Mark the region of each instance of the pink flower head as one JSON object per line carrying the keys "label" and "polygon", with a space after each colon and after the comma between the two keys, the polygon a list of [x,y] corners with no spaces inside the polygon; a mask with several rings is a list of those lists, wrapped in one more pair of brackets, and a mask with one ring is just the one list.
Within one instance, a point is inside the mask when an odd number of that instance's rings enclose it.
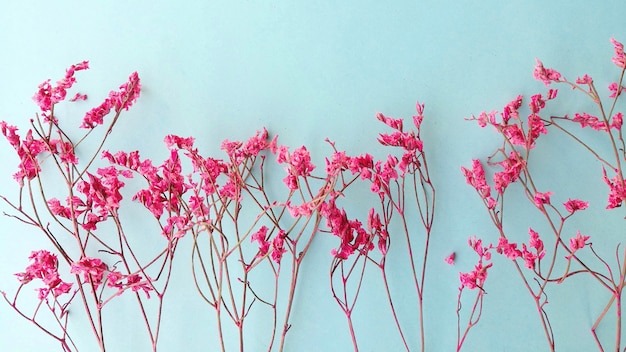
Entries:
{"label": "pink flower head", "polygon": [[126,83],[122,84],[119,91],[111,91],[106,99],[98,106],[87,112],[83,118],[83,122],[80,127],[92,129],[93,128],[104,123],[104,117],[109,114],[112,109],[117,113],[124,109],[128,110],[139,96],[141,87],[139,77],[137,72],[133,72]]}
{"label": "pink flower head", "polygon": [[517,244],[515,243],[509,243],[507,238],[503,237],[500,237],[498,245],[495,250],[500,254],[501,254],[505,255],[508,259],[514,260],[522,255],[522,252],[517,248]]}
{"label": "pink flower head", "polygon": [[618,86],[617,82],[612,82],[608,87],[608,89],[612,92],[609,96],[609,98],[615,98],[620,95],[623,91],[626,91],[626,87],[622,86]]}
{"label": "pink flower head", "polygon": [[543,192],[545,193],[540,192],[536,192],[534,196],[534,201],[535,205],[539,208],[541,208],[546,204],[550,204],[550,196],[554,193],[550,192]]}
{"label": "pink flower head", "polygon": [[568,201],[563,204],[566,210],[571,213],[574,213],[575,211],[587,209],[588,207],[588,202],[577,199],[568,199]]}
{"label": "pink flower head", "polygon": [[490,260],[491,258],[491,254],[490,250],[493,248],[493,245],[489,245],[488,247],[483,247],[482,244],[482,240],[478,239],[474,236],[473,236],[468,239],[468,243],[471,248],[478,254],[481,259],[483,258],[486,260]]}
{"label": "pink flower head", "polygon": [[546,69],[540,60],[536,59],[536,63],[537,63],[535,67],[534,74],[535,79],[540,80],[548,87],[552,82],[558,82],[561,78],[561,74],[555,70],[551,69]]}
{"label": "pink flower head", "polygon": [[586,245],[586,241],[591,237],[589,236],[585,236],[581,235],[580,231],[578,231],[576,237],[570,238],[570,242],[569,247],[572,253],[576,252],[577,250],[582,249]]}
{"label": "pink flower head", "polygon": [[586,74],[582,77],[580,77],[576,79],[576,84],[587,84],[585,85],[591,84],[593,83],[593,79],[589,76]]}
{"label": "pink flower head", "polygon": [[582,128],[589,127],[597,131],[607,131],[607,125],[597,117],[586,113],[575,113],[575,117],[571,120],[580,124]]}
{"label": "pink flower head", "polygon": [[284,245],[286,234],[284,230],[279,230],[278,234],[275,237],[272,242],[272,247],[271,258],[275,263],[280,264],[283,254],[287,252]]}
{"label": "pink flower head", "polygon": [[149,292],[153,290],[152,286],[150,285],[148,281],[142,280],[142,277],[138,274],[132,274],[127,277],[126,287],[131,289],[133,292],[137,292],[141,290],[145,293],[147,298],[151,298]]}
{"label": "pink flower head", "polygon": [[519,119],[519,115],[518,111],[522,104],[523,98],[520,94],[515,99],[508,103],[504,108],[501,114],[503,123],[506,125],[511,118],[515,119]]}
{"label": "pink flower head", "polygon": [[179,149],[189,150],[190,151],[192,150],[195,139],[196,138],[190,137],[186,137],[186,138],[174,135],[168,135],[164,138],[164,142],[168,148],[172,148],[174,146]]}
{"label": "pink flower head", "polygon": [[268,240],[267,239],[268,227],[266,226],[261,226],[258,231],[253,234],[252,233],[251,240],[252,242],[257,241],[259,245],[259,251],[257,255],[257,257],[261,257],[265,256],[268,252],[270,248],[270,244]]}
{"label": "pink flower head", "polygon": [[403,127],[403,120],[401,119],[394,119],[386,116],[379,112],[376,116],[377,119],[393,129],[400,131],[402,131]]}
{"label": "pink flower head", "polygon": [[475,289],[476,288],[482,289],[487,277],[488,269],[494,264],[492,263],[485,265],[481,261],[475,266],[474,270],[468,273],[460,273],[459,277],[461,282],[461,288]]}
{"label": "pink flower head", "polygon": [[456,256],[455,252],[453,252],[446,257],[444,259],[445,262],[450,265],[454,265],[455,257]]}
{"label": "pink flower head", "polygon": [[541,94],[536,94],[532,96],[531,95],[531,100],[529,104],[529,107],[532,113],[535,114],[539,113],[544,107],[545,109],[545,102],[546,102]]}
{"label": "pink flower head", "polygon": [[623,179],[621,174],[616,170],[616,174],[613,178],[609,179],[607,175],[606,171],[603,166],[603,181],[609,186],[610,192],[609,192],[607,209],[613,209],[621,206],[626,199],[626,181]]}
{"label": "pink flower head", "polygon": [[531,228],[529,228],[529,245],[530,247],[535,249],[540,259],[545,255],[544,244],[542,240],[541,240],[538,233]]}
{"label": "pink flower head", "polygon": [[617,41],[613,38],[609,39],[614,46],[614,49],[615,55],[612,59],[612,60],[618,67],[622,68],[626,68],[626,56],[624,52],[624,48],[623,44]]}
{"label": "pink flower head", "polygon": [[88,69],[89,67],[87,60],[73,65],[71,65],[66,71],[65,77],[57,82],[56,86],[52,86],[49,79],[40,84],[37,91],[33,97],[33,99],[39,107],[43,113],[44,121],[49,122],[51,118],[50,114],[54,105],[62,101],[66,98],[67,90],[71,88],[76,81],[74,74],[77,71]]}
{"label": "pink flower head", "polygon": [[316,168],[311,162],[311,158],[309,152],[304,145],[293,152],[290,158],[290,163],[292,167],[293,173],[296,176],[300,176],[304,177],[309,176],[311,172]]}
{"label": "pink flower head", "polygon": [[250,138],[243,146],[242,150],[245,156],[258,156],[259,152],[268,148],[269,148],[268,137],[268,132],[265,128],[261,131],[257,131],[255,135]]}
{"label": "pink flower head", "polygon": [[326,168],[325,170],[328,176],[334,176],[338,174],[342,171],[348,169],[351,163],[352,158],[346,155],[345,151],[340,152],[336,152],[332,154],[331,160],[325,159],[326,164]]}
{"label": "pink flower head", "polygon": [[417,115],[413,116],[413,122],[418,131],[421,129],[421,124],[423,120],[423,113],[425,105],[418,102],[416,102],[416,107]]}
{"label": "pink flower head", "polygon": [[21,284],[26,284],[35,279],[39,279],[47,286],[36,290],[39,292],[38,297],[41,301],[46,298],[51,291],[54,297],[56,297],[69,292],[73,284],[62,281],[58,273],[58,261],[56,255],[52,254],[46,250],[40,250],[38,251],[33,251],[29,257],[32,262],[26,269],[25,272],[15,274],[18,278]]}
{"label": "pink flower head", "polygon": [[106,280],[107,278],[107,286],[113,288],[117,288],[121,291],[123,287],[123,283],[122,281],[124,277],[125,276],[121,273],[117,271],[112,271],[107,274]]}
{"label": "pink flower head", "polygon": [[506,188],[510,184],[518,180],[519,177],[526,164],[526,162],[517,151],[511,151],[508,158],[498,164],[504,168],[503,172],[498,172],[494,174],[494,178],[495,188],[498,192],[498,193],[503,194]]}
{"label": "pink flower head", "polygon": [[472,165],[472,169],[470,170],[464,167],[460,168],[466,178],[466,182],[470,185],[473,186],[483,199],[489,198],[491,192],[491,188],[487,183],[485,176],[485,172],[481,163],[479,159],[474,159]]}
{"label": "pink flower head", "polygon": [[617,112],[612,118],[612,121],[610,127],[615,129],[616,130],[620,131],[623,124],[623,115],[621,112]]}
{"label": "pink flower head", "polygon": [[88,257],[84,257],[78,261],[71,264],[71,268],[70,272],[74,274],[82,274],[83,276],[84,283],[92,282],[95,288],[96,288],[102,283],[104,276],[105,271],[108,271],[108,267],[101,259],[97,258]]}
{"label": "pink flower head", "polygon": [[527,244],[522,244],[521,256],[525,263],[523,264],[529,269],[534,269],[535,267],[535,263],[538,258],[537,254],[534,253],[529,251],[526,245]]}

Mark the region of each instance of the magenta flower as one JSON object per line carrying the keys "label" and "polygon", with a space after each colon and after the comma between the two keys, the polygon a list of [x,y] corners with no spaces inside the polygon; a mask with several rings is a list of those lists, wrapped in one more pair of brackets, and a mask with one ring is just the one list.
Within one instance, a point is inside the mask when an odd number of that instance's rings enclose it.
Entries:
{"label": "magenta flower", "polygon": [[40,84],[37,91],[33,97],[33,99],[39,107],[43,113],[44,121],[50,122],[50,114],[54,105],[65,99],[67,93],[66,91],[71,88],[76,81],[74,74],[77,71],[88,69],[89,67],[87,60],[71,66],[66,70],[66,76],[57,82],[56,86],[52,86],[49,79]]}
{"label": "magenta flower", "polygon": [[546,69],[540,60],[536,59],[536,63],[537,63],[535,67],[534,74],[535,79],[540,80],[548,87],[552,82],[558,82],[561,78],[561,74],[555,70],[551,69]]}
{"label": "magenta flower", "polygon": [[609,39],[614,46],[614,49],[615,55],[612,59],[612,60],[618,67],[622,68],[626,68],[626,56],[624,52],[624,48],[623,44],[617,41],[613,38]]}
{"label": "magenta flower", "polygon": [[446,257],[444,259],[445,262],[450,265],[454,265],[455,257],[456,256],[455,252],[453,252]]}
{"label": "magenta flower", "polygon": [[71,264],[71,268],[70,272],[74,274],[83,275],[83,282],[86,283],[92,282],[96,289],[102,282],[104,277],[105,272],[108,271],[108,267],[101,259],[97,258],[88,257],[84,257],[78,261]]}
{"label": "magenta flower", "polygon": [[526,164],[526,162],[517,151],[511,151],[508,158],[498,164],[504,168],[503,172],[498,172],[494,174],[494,178],[495,188],[498,193],[502,194],[508,185],[516,181],[524,168]]}
{"label": "magenta flower", "polygon": [[496,248],[497,253],[505,255],[509,259],[514,260],[519,257],[522,256],[522,252],[517,248],[517,243],[509,243],[507,238],[500,236],[498,245]]}
{"label": "magenta flower", "polygon": [[42,288],[38,288],[38,298],[41,300],[45,299],[51,291],[55,298],[67,293],[71,290],[72,284],[62,281],[58,272],[58,261],[57,256],[46,250],[40,250],[38,251],[33,251],[29,257],[32,262],[25,270],[24,272],[15,274],[18,278],[21,284],[27,284],[36,278],[40,280],[47,286]]}
{"label": "magenta flower", "polygon": [[575,82],[577,83],[575,84],[591,84],[593,83],[593,79],[589,76],[586,74],[582,77],[578,77]]}
{"label": "magenta flower", "polygon": [[608,87],[608,89],[612,92],[609,96],[609,98],[615,98],[621,94],[622,92],[626,90],[626,87],[622,86],[618,86],[617,82],[612,82]]}
{"label": "magenta flower", "polygon": [[550,196],[554,193],[550,192],[546,192],[544,193],[540,192],[536,192],[534,196],[534,201],[535,205],[539,208],[541,208],[546,204],[550,204]]}
{"label": "magenta flower", "polygon": [[574,213],[575,211],[587,209],[588,207],[588,202],[577,199],[568,199],[568,201],[563,204],[566,210],[571,213]]}
{"label": "magenta flower", "polygon": [[529,228],[529,235],[530,239],[529,242],[529,246],[535,249],[540,259],[545,255],[544,244],[542,240],[541,240],[538,233],[531,228]]}
{"label": "magenta flower", "polygon": [[139,77],[136,71],[129,76],[128,81],[120,86],[120,91],[111,91],[106,99],[98,106],[89,111],[85,114],[81,128],[93,128],[104,123],[104,118],[112,109],[117,113],[124,109],[128,110],[140,95],[140,90],[141,86]]}
{"label": "magenta flower", "polygon": [[251,240],[252,242],[257,241],[259,245],[259,251],[257,255],[257,257],[262,257],[266,255],[269,251],[270,247],[270,243],[267,239],[268,227],[266,226],[261,226],[258,231],[251,235]]}
{"label": "magenta flower", "polygon": [[481,196],[484,199],[490,196],[491,190],[490,186],[487,183],[485,176],[485,172],[480,160],[474,158],[472,166],[472,171],[462,166],[461,170],[466,178],[467,183],[475,188]]}
{"label": "magenta flower", "polygon": [[608,185],[610,190],[608,198],[608,204],[606,209],[613,209],[621,206],[626,198],[626,181],[622,178],[620,173],[616,169],[616,174],[613,178],[609,179],[607,175],[606,171],[603,166],[603,181]]}
{"label": "magenta flower", "polygon": [[284,246],[285,238],[286,238],[286,234],[284,230],[279,230],[278,234],[274,238],[272,242],[272,247],[271,258],[275,263],[280,264],[283,254],[287,252]]}
{"label": "magenta flower", "polygon": [[126,287],[131,289],[133,292],[137,292],[141,290],[145,293],[147,298],[151,298],[149,292],[153,290],[152,286],[150,285],[148,281],[142,281],[142,277],[138,274],[132,274],[128,276],[127,277]]}
{"label": "magenta flower", "polygon": [[586,241],[591,237],[589,236],[585,236],[581,235],[580,231],[578,231],[576,237],[570,238],[570,242],[569,247],[572,253],[576,252],[577,250],[582,249],[586,245]]}
{"label": "magenta flower", "polygon": [[376,116],[377,119],[385,124],[390,127],[401,132],[403,128],[403,120],[401,119],[394,119],[386,116],[379,112]]}

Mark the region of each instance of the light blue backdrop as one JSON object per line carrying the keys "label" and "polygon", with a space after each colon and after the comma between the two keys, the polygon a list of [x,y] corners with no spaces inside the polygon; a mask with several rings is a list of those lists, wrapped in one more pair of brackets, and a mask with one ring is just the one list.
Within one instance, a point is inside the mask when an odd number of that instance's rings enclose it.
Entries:
{"label": "light blue backdrop", "polygon": [[[454,351],[456,336],[456,300],[459,270],[469,271],[476,258],[465,245],[469,235],[494,236],[488,219],[471,187],[466,186],[458,168],[490,153],[498,144],[494,136],[462,118],[501,107],[517,95],[544,91],[541,83],[533,81],[532,72],[536,56],[571,77],[587,73],[601,77],[602,88],[612,77],[610,36],[626,42],[626,4],[622,1],[454,1],[450,0],[372,1],[129,1],[125,2],[5,1],[0,12],[0,118],[23,127],[36,110],[31,98],[38,84],[48,77],[56,79],[68,65],[88,59],[92,68],[80,76],[80,90],[90,93],[93,103],[124,81],[130,72],[138,70],[144,84],[141,99],[124,117],[110,143],[119,149],[160,149],[164,134],[194,135],[203,147],[217,150],[222,139],[243,139],[264,126],[289,146],[306,145],[317,156],[327,154],[326,136],[354,154],[373,143],[381,126],[374,120],[377,111],[396,117],[411,117],[417,99],[426,104],[424,138],[439,196],[432,251],[432,265],[426,292],[428,341],[432,351]],[[491,273],[483,321],[468,337],[466,351],[537,351],[547,349],[532,303],[517,281],[508,280],[513,274],[511,263],[501,259]],[[328,256],[335,239],[324,239],[310,256],[324,265],[305,268],[287,346],[288,351],[350,351],[351,345],[344,318],[328,293]],[[217,351],[215,337],[207,327],[213,312],[200,301],[190,282],[180,279],[171,293],[185,298],[167,300],[160,348],[164,351]],[[588,329],[601,307],[583,304],[595,292],[572,285],[555,293],[554,306],[560,325],[555,327],[559,351],[588,351],[596,349]],[[401,351],[401,344],[390,324],[379,287],[371,284],[354,316],[363,351]],[[13,292],[17,284],[12,275],[24,268],[29,251],[46,246],[41,236],[6,218],[0,218],[0,289]],[[0,304],[0,351],[52,350],[56,345],[28,323],[18,318],[5,304]],[[110,335],[111,351],[143,351],[149,348],[133,329],[120,323]],[[0,146],[0,193],[14,195],[12,176],[17,162],[7,143]],[[452,251],[459,253],[456,267],[444,265],[443,258]],[[566,302],[556,300],[569,292],[582,293]],[[116,321],[131,313],[120,308]],[[86,334],[85,351],[94,350]],[[397,286],[400,303],[404,299],[402,286]]]}

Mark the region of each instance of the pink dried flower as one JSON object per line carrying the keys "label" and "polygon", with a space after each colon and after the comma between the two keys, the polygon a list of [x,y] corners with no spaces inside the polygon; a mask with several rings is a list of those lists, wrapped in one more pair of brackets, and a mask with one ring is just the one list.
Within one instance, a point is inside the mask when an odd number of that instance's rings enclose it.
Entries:
{"label": "pink dried flower", "polygon": [[118,113],[124,109],[128,110],[140,95],[140,80],[136,71],[129,76],[128,81],[120,86],[120,91],[111,91],[106,99],[98,106],[87,112],[80,127],[83,128],[93,128],[104,123],[104,118],[112,109]]}
{"label": "pink dried flower", "polygon": [[108,271],[108,267],[101,259],[97,258],[88,257],[84,257],[78,261],[71,264],[71,268],[70,272],[74,274],[83,275],[83,282],[86,283],[92,282],[96,289],[102,283],[104,276],[105,272]]}
{"label": "pink dried flower", "polygon": [[609,39],[614,46],[614,49],[615,55],[612,59],[612,60],[618,67],[622,68],[626,68],[626,56],[624,52],[624,45],[613,38]]}
{"label": "pink dried flower", "polygon": [[589,236],[585,236],[581,235],[580,231],[578,231],[576,237],[570,238],[570,242],[569,247],[572,253],[576,252],[577,250],[582,249],[586,245],[586,241],[591,237]]}
{"label": "pink dried flower", "polygon": [[613,178],[609,179],[607,175],[606,171],[603,166],[603,181],[609,186],[610,192],[609,192],[607,209],[611,209],[615,208],[620,207],[626,198],[626,181],[622,178],[620,173],[616,169],[616,174]]}
{"label": "pink dried flower", "polygon": [[571,200],[573,199],[568,199],[568,201],[563,204],[566,210],[571,213],[574,213],[575,211],[587,209],[588,207],[588,202],[577,199]]}
{"label": "pink dried flower", "polygon": [[107,275],[106,280],[107,278],[107,286],[111,288],[117,288],[121,291],[118,292],[121,294],[123,286],[123,282],[122,281],[124,277],[125,276],[121,273],[117,271],[110,271]]}
{"label": "pink dried flower", "polygon": [[386,116],[379,112],[376,116],[377,119],[393,129],[400,131],[402,131],[403,127],[403,120],[401,119],[394,119]]}
{"label": "pink dried flower", "polygon": [[615,98],[621,94],[622,92],[626,90],[626,87],[622,86],[618,86],[617,82],[612,82],[608,87],[608,89],[612,92],[609,96],[609,98]]}
{"label": "pink dried flower", "polygon": [[292,167],[292,171],[295,176],[300,176],[305,177],[309,176],[311,172],[316,168],[311,162],[311,158],[309,153],[305,146],[301,146],[301,147],[297,149],[291,154],[289,162]]}
{"label": "pink dried flower", "polygon": [[615,129],[619,131],[619,129],[620,131],[623,124],[623,115],[621,112],[617,112],[612,118],[611,126],[610,127]]}
{"label": "pink dried flower", "polygon": [[535,79],[540,80],[548,87],[552,82],[558,82],[561,78],[561,74],[555,70],[551,69],[546,69],[540,60],[536,59],[536,64],[534,74]]}
{"label": "pink dried flower", "polygon": [[522,255],[522,253],[517,247],[517,243],[509,243],[507,238],[500,236],[498,245],[496,248],[497,253],[505,255],[509,259],[514,260]]}
{"label": "pink dried flower", "polygon": [[544,107],[545,109],[545,100],[544,100],[542,95],[540,94],[536,94],[532,96],[531,97],[531,102],[529,103],[529,107],[532,113],[535,114],[539,113]]}
{"label": "pink dried flower", "polygon": [[526,162],[517,151],[511,151],[508,158],[498,164],[504,168],[503,172],[498,172],[494,174],[494,178],[495,188],[498,193],[502,194],[508,185],[516,181],[519,177],[526,164]]}
{"label": "pink dried flower", "polygon": [[288,251],[284,248],[285,237],[286,239],[286,234],[284,230],[279,230],[278,234],[274,238],[272,242],[272,247],[271,258],[275,263],[280,264],[283,254]]}
{"label": "pink dried flower", "polygon": [[[56,104],[65,99],[67,93],[66,91],[71,88],[76,81],[74,74],[77,71],[84,70],[89,68],[87,60],[71,66],[66,70],[66,76],[57,82],[56,86],[52,86],[49,79],[40,84],[37,91],[33,97],[33,99],[39,107],[43,113],[44,121],[50,122],[52,107]],[[79,93],[77,96],[81,96]]]}
{"label": "pink dried flower", "polygon": [[466,179],[467,183],[475,188],[484,200],[490,196],[491,190],[490,186],[487,183],[485,176],[485,171],[479,159],[473,159],[472,171],[464,167],[461,167],[461,171],[462,171]]}
{"label": "pink dried flower", "polygon": [[515,99],[508,103],[504,108],[501,114],[503,123],[505,125],[507,125],[510,119],[519,119],[519,113],[518,111],[522,104],[523,98],[520,94]]}
{"label": "pink dried flower", "polygon": [[87,100],[88,96],[85,94],[80,93],[76,93],[70,100],[70,102],[74,102],[80,100],[84,101]]}
{"label": "pink dried flower", "polygon": [[455,252],[453,252],[446,257],[444,259],[445,262],[450,265],[454,265],[455,257],[456,256]]}
{"label": "pink dried flower", "polygon": [[593,79],[591,77],[586,74],[582,77],[578,77],[575,82],[577,83],[575,84],[591,84],[593,83]]}
{"label": "pink dried flower", "polygon": [[128,276],[127,277],[126,287],[131,289],[133,292],[137,292],[141,290],[145,293],[147,298],[151,298],[149,292],[153,290],[153,289],[150,284],[146,281],[142,281],[142,277],[138,274],[132,274]]}
{"label": "pink dried flower", "polygon": [[540,259],[541,257],[542,259],[545,254],[544,245],[537,232],[531,228],[529,228],[529,246],[535,249]]}
{"label": "pink dried flower", "polygon": [[258,231],[253,234],[252,233],[251,240],[252,242],[257,241],[259,245],[259,251],[257,255],[257,257],[261,257],[265,256],[268,252],[270,247],[270,244],[267,239],[268,227],[266,226],[261,226]]}
{"label": "pink dried flower", "polygon": [[423,120],[423,113],[425,106],[424,104],[420,104],[419,102],[416,102],[416,107],[417,115],[413,116],[412,118],[415,126],[418,131],[421,129],[421,124]]}
{"label": "pink dried flower", "polygon": [[543,192],[545,193],[540,192],[536,192],[534,196],[534,201],[535,205],[539,208],[541,208],[546,204],[550,204],[550,196],[554,193],[550,192]]}
{"label": "pink dried flower", "polygon": [[571,120],[580,124],[582,128],[589,127],[597,131],[606,131],[607,127],[605,123],[598,118],[587,113],[575,113],[575,117]]}
{"label": "pink dried flower", "polygon": [[477,288],[482,289],[487,277],[488,269],[494,264],[492,263],[485,265],[481,261],[475,266],[474,270],[468,273],[460,273],[459,277],[463,288],[473,289]]}
{"label": "pink dried flower", "polygon": [[538,257],[537,254],[531,252],[527,250],[526,244],[522,244],[521,256],[525,263],[523,264],[529,269],[534,269],[535,267],[535,263]]}

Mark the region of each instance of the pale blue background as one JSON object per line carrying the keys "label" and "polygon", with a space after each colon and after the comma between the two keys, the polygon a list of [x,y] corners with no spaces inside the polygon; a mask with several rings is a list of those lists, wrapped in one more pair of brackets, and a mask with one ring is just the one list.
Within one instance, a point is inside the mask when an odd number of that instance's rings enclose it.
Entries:
{"label": "pale blue background", "polygon": [[[216,150],[222,139],[245,138],[264,126],[290,146],[307,145],[318,158],[328,152],[323,138],[335,140],[352,154],[371,147],[381,126],[373,118],[378,111],[397,117],[411,117],[416,99],[426,104],[424,138],[439,196],[427,293],[427,336],[430,351],[453,351],[456,339],[456,299],[459,270],[469,270],[476,259],[465,244],[468,235],[494,236],[476,194],[466,186],[458,168],[493,151],[498,140],[462,118],[486,110],[499,109],[519,93],[543,92],[543,86],[531,78],[536,56],[570,77],[585,73],[598,76],[599,86],[605,88],[615,71],[609,60],[612,55],[611,36],[626,42],[626,4],[622,1],[422,1],[248,1],[92,1],[4,1],[0,9],[0,118],[23,127],[37,109],[30,99],[39,83],[49,77],[57,80],[68,65],[90,59],[91,70],[79,76],[80,89],[91,94],[94,103],[136,70],[143,80],[142,99],[125,115],[112,140],[118,149],[154,149],[157,156],[164,134],[195,135],[204,147]],[[466,351],[539,351],[547,349],[531,300],[512,277],[512,265],[498,258],[490,277],[484,317],[466,341]],[[323,264],[306,267],[287,345],[288,351],[349,351],[351,347],[345,321],[328,292],[329,251],[335,244],[332,238],[320,241],[309,258]],[[213,312],[200,302],[190,282],[180,279],[166,304],[161,351],[215,351],[216,341],[207,326]],[[588,295],[603,294],[573,284],[551,294],[558,351],[587,351],[596,349],[588,330],[602,303],[587,305]],[[381,287],[371,284],[355,313],[362,351],[402,350],[384,305]],[[28,253],[46,243],[7,218],[0,218],[0,288],[12,292],[16,286],[12,274],[23,269]],[[0,303],[0,351],[56,350],[56,345]],[[110,351],[144,351],[149,346],[126,326],[111,326]],[[7,144],[1,143],[0,193],[12,194],[15,160]],[[397,299],[410,305],[413,295],[396,281]],[[523,213],[512,221],[524,238],[528,224]],[[453,250],[459,253],[456,267],[445,266],[442,259]],[[121,309],[112,324],[131,313]],[[86,338],[85,351],[94,350]],[[185,299],[173,300],[172,296],[183,294]],[[605,188],[597,199],[603,202]],[[586,225],[599,229],[600,223]]]}

